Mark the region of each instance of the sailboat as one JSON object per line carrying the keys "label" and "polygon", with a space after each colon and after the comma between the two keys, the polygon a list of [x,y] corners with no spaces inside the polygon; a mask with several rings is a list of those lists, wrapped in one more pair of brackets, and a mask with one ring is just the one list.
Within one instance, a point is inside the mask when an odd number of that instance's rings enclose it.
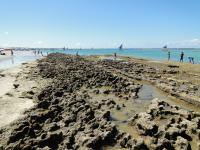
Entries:
{"label": "sailboat", "polygon": [[122,43],[119,47],[120,51],[121,50],[123,49],[123,45]]}
{"label": "sailboat", "polygon": [[167,45],[163,46],[164,49],[168,48],[167,47]]}
{"label": "sailboat", "polygon": [[163,51],[168,51],[168,48],[166,44],[164,47],[163,45]]}

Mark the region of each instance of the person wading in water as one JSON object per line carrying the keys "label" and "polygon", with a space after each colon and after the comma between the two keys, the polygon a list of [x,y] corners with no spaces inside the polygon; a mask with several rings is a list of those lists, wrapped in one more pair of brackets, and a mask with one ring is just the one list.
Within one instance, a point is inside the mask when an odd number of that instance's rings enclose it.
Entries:
{"label": "person wading in water", "polygon": [[170,59],[170,51],[168,51],[168,62]]}
{"label": "person wading in water", "polygon": [[183,62],[184,54],[184,52],[181,52],[180,58],[180,62]]}
{"label": "person wading in water", "polygon": [[116,60],[117,56],[116,52],[115,54],[114,52],[114,60]]}

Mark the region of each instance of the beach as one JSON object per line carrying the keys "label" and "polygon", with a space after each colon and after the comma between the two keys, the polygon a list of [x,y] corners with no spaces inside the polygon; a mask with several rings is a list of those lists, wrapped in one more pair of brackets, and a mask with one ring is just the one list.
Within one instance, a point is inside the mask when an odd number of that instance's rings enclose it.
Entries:
{"label": "beach", "polygon": [[[24,109],[25,110],[30,108],[34,105],[32,100],[27,98],[25,98],[24,99],[23,94],[26,90],[30,89],[27,84],[32,81],[23,80],[21,79],[25,76],[26,72],[23,67],[24,66],[17,66],[19,67],[15,67],[0,71],[0,85],[1,83],[0,92],[1,90],[0,97],[0,127],[2,127],[9,124],[17,119],[21,116],[23,116]],[[21,86],[19,89],[18,85],[22,85]],[[20,75],[21,73],[23,76],[23,77]]]}
{"label": "beach", "polygon": [[1,4],[0,14],[1,18],[0,31],[0,150],[200,150],[200,27],[200,0],[180,1],[169,0],[163,1],[123,0],[101,0],[97,1],[91,0],[62,0],[58,1],[52,0],[22,0],[18,1],[4,0]]}
{"label": "beach", "polygon": [[116,149],[151,149],[155,150],[162,149],[187,149],[198,150],[200,146],[200,83],[200,65],[184,63],[160,61],[154,61],[122,56],[118,56],[118,60],[114,60],[112,56],[79,56],[60,54],[51,54],[42,59],[32,62],[23,64],[17,67],[3,70],[0,73],[1,92],[0,95],[0,148],[5,149],[73,149],[103,149],[107,150]]}

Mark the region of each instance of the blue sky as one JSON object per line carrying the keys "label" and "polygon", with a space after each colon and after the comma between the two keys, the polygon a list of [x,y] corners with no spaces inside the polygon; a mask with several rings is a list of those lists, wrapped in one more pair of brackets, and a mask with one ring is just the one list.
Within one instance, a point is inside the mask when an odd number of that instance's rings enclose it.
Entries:
{"label": "blue sky", "polygon": [[0,0],[0,47],[18,46],[29,47],[78,47],[86,48],[95,47],[99,48],[106,47],[118,47],[122,42],[125,47],[142,47],[146,48],[150,47],[161,47],[167,43],[170,47],[200,47],[200,0]]}

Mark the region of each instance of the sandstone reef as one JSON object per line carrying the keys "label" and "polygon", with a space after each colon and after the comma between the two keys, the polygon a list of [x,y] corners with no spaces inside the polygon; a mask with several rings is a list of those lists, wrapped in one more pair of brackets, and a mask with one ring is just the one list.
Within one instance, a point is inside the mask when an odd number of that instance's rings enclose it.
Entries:
{"label": "sandstone reef", "polygon": [[144,112],[134,112],[124,123],[135,131],[136,135],[121,130],[114,121],[113,112],[124,111],[130,107],[128,102],[137,100],[139,92],[143,85],[140,81],[144,80],[150,82],[166,92],[177,98],[197,104],[199,95],[198,87],[187,82],[182,86],[181,81],[166,79],[166,75],[172,75],[178,73],[177,69],[170,66],[168,70],[161,70],[142,64],[130,61],[126,62],[123,61],[95,60],[85,57],[60,54],[49,54],[46,58],[39,60],[36,67],[31,69],[27,78],[29,78],[38,82],[46,80],[46,84],[38,90],[26,92],[28,96],[32,95],[35,100],[35,106],[31,109],[25,112],[25,117],[17,121],[10,126],[1,130],[0,141],[1,145],[0,149],[28,150],[43,149],[95,149],[93,150],[109,149],[108,147],[120,148],[138,150],[146,150],[151,149],[155,150],[168,149],[182,149],[186,150],[193,149],[199,149],[200,145],[200,113],[184,109],[176,105],[172,105],[161,99],[154,99],[148,103],[148,107],[144,109]]}

